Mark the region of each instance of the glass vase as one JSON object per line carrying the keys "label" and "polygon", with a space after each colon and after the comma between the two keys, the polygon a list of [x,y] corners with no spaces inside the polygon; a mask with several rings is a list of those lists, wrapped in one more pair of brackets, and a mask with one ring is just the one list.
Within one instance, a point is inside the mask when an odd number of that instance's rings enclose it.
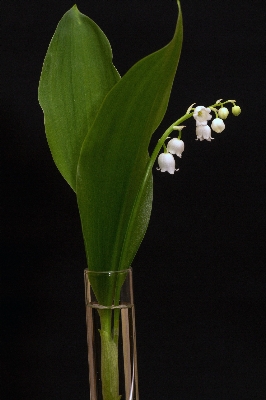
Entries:
{"label": "glass vase", "polygon": [[133,296],[132,269],[121,271],[115,271],[100,272],[84,270],[87,335],[90,392],[90,400],[139,400],[138,385],[136,343],[135,322],[135,314]]}

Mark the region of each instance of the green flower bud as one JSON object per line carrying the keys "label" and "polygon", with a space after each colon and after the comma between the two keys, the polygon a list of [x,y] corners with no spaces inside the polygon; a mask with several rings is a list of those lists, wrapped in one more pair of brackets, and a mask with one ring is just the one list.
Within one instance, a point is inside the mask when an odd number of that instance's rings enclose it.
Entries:
{"label": "green flower bud", "polygon": [[235,106],[232,107],[232,111],[233,115],[238,116],[241,112],[241,108],[240,107],[235,105]]}
{"label": "green flower bud", "polygon": [[229,110],[225,107],[223,107],[219,109],[218,114],[221,119],[226,119],[229,113]]}

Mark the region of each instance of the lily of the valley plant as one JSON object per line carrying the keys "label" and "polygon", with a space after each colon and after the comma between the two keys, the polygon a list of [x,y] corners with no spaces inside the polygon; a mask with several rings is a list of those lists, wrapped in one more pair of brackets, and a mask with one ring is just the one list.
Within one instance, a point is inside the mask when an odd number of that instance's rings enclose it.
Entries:
{"label": "lily of the valley plant", "polygon": [[[232,102],[232,113],[237,116],[241,111],[234,100],[223,101],[219,100],[207,108],[200,106],[194,107],[195,103],[165,131],[152,153],[147,153],[151,137],[161,122],[166,110],[181,51],[183,32],[180,4],[177,0],[179,12],[173,39],[164,47],[139,61],[122,78],[112,63],[112,51],[108,40],[100,28],[89,18],[79,12],[77,6],[73,6],[61,19],[49,46],[44,62],[39,87],[39,101],[45,115],[45,129],[48,142],[55,164],[76,195],[79,208],[89,271],[110,271],[125,270],[129,268],[146,231],[151,213],[153,192],[152,169],[157,159],[160,171],[172,174],[177,170],[174,156],[181,157],[184,147],[184,143],[181,138],[184,121],[193,116],[196,122],[196,139],[211,141],[211,130],[218,133],[222,132],[225,127],[224,120],[230,111],[224,105]],[[115,282],[111,282],[105,291],[95,290],[99,301],[105,306],[112,306],[113,300],[110,294],[114,292]],[[212,118],[212,111],[215,115],[210,127],[208,124]],[[108,332],[111,344],[113,332]],[[104,400],[115,400],[108,397]]]}

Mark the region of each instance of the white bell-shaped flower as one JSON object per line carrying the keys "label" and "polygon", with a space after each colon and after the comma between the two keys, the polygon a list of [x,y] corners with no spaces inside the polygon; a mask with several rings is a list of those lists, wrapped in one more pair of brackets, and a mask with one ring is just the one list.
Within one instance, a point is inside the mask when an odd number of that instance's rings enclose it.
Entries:
{"label": "white bell-shaped flower", "polygon": [[197,106],[194,111],[193,116],[196,121],[196,126],[203,126],[207,125],[207,121],[211,119],[212,117],[211,113],[210,115],[211,110],[210,108],[206,108],[203,106]]}
{"label": "white bell-shaped flower", "polygon": [[199,140],[201,141],[205,139],[205,140],[210,141],[214,138],[211,137],[211,128],[207,125],[203,125],[199,126],[196,126],[196,131],[197,139],[195,140]]}
{"label": "white bell-shaped flower", "polygon": [[175,160],[173,155],[169,153],[161,153],[158,158],[158,160],[159,168],[156,168],[162,171],[160,172],[169,172],[170,174],[174,174],[174,172],[178,170],[175,169]]}
{"label": "white bell-shaped flower", "polygon": [[182,157],[182,153],[184,150],[184,142],[181,140],[177,138],[173,138],[168,142],[167,147],[168,152],[172,154],[176,154],[177,156],[181,158]]}
{"label": "white bell-shaped flower", "polygon": [[219,109],[218,112],[218,116],[223,119],[226,119],[229,113],[229,112],[228,108],[224,107],[223,107]]}
{"label": "white bell-shaped flower", "polygon": [[222,119],[220,118],[215,118],[212,122],[211,127],[216,133],[220,133],[225,129],[225,125]]}

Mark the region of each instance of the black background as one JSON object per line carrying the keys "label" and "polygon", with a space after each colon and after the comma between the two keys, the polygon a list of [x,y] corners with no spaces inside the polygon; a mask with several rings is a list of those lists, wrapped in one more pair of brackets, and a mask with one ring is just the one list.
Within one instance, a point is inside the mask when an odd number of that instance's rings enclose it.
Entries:
{"label": "black background", "polygon": [[[182,53],[167,113],[153,140],[153,145],[169,125],[184,113],[191,103],[208,106],[218,99],[236,99],[242,110],[240,117],[228,116],[226,130],[210,142],[195,142],[195,121],[189,120],[183,136],[186,148],[179,165],[180,171],[173,176],[154,169],[154,204],[149,228],[133,264],[135,293],[140,399],[207,400],[262,400],[266,397],[265,240],[265,73],[263,59],[265,52],[265,3],[261,1],[203,1],[184,0],[182,4],[184,21],[184,41]],[[53,163],[45,138],[42,113],[37,100],[37,87],[43,61],[50,40],[61,17],[74,3],[68,0],[40,1],[8,1],[2,8],[4,78],[1,105],[2,122],[1,141],[3,170],[1,190],[3,197],[3,255],[1,264],[2,302],[2,399],[81,400],[89,399],[83,273],[86,263],[75,195],[61,177]],[[77,2],[80,11],[89,16],[104,30],[112,45],[115,65],[122,76],[139,59],[167,44],[173,35],[176,17],[175,1],[81,0]]]}

